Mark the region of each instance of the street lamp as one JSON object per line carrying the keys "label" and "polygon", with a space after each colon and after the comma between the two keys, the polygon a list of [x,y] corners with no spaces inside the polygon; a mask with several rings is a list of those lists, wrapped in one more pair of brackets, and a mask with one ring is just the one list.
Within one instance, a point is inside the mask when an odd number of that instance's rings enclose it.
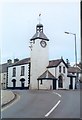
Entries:
{"label": "street lamp", "polygon": [[[67,34],[71,34],[74,35],[75,41],[75,66],[77,67],[77,54],[76,41],[76,34],[68,32],[64,32]],[[77,68],[76,69],[76,83],[77,81]]]}

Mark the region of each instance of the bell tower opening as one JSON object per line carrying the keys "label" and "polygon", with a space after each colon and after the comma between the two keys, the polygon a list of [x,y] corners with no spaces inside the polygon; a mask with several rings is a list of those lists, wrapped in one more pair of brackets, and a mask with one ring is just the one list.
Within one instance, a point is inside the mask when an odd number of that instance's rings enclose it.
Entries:
{"label": "bell tower opening", "polygon": [[36,28],[36,32],[43,32],[43,25],[41,24],[37,24]]}

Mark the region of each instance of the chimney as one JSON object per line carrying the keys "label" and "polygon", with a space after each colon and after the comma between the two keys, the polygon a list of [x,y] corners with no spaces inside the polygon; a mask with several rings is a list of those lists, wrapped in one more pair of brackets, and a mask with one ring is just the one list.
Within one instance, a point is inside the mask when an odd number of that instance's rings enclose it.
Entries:
{"label": "chimney", "polygon": [[14,63],[18,62],[19,60],[17,57],[15,60],[14,58]]}
{"label": "chimney", "polygon": [[63,59],[63,56],[61,56],[61,59]]}
{"label": "chimney", "polygon": [[8,60],[7,61],[8,65],[12,64],[12,60],[10,59]]}
{"label": "chimney", "polygon": [[69,68],[70,64],[70,63],[68,59],[66,59],[66,62]]}

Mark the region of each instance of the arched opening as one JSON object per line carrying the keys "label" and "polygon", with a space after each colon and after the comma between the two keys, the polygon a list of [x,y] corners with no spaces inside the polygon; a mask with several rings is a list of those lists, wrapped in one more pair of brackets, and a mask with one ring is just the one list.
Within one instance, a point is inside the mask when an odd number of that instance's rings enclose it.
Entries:
{"label": "arched opening", "polygon": [[58,86],[59,88],[63,88],[63,77],[60,75],[58,78]]}
{"label": "arched opening", "polygon": [[21,87],[24,88],[25,86],[25,79],[23,78],[20,79],[21,83]]}
{"label": "arched opening", "polygon": [[16,79],[14,79],[12,80],[13,84],[13,88],[17,87],[16,86]]}

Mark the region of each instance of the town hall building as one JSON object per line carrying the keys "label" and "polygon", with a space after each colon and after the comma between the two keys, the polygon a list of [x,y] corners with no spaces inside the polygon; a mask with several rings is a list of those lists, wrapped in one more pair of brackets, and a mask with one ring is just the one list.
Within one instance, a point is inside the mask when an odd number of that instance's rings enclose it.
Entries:
{"label": "town hall building", "polygon": [[[76,80],[76,76],[65,61],[64,61],[62,57],[60,59],[52,60],[49,61],[49,52],[48,54],[49,48],[49,41],[48,37],[44,34],[43,27],[43,25],[39,23],[39,24],[36,25],[36,31],[34,35],[30,40],[30,58],[26,58],[21,60],[17,59],[16,59],[14,63],[10,64],[7,68],[7,74],[6,87],[10,89],[44,89],[75,89]],[[77,70],[78,74],[80,74],[80,69]],[[77,68],[72,67],[75,69]]]}

